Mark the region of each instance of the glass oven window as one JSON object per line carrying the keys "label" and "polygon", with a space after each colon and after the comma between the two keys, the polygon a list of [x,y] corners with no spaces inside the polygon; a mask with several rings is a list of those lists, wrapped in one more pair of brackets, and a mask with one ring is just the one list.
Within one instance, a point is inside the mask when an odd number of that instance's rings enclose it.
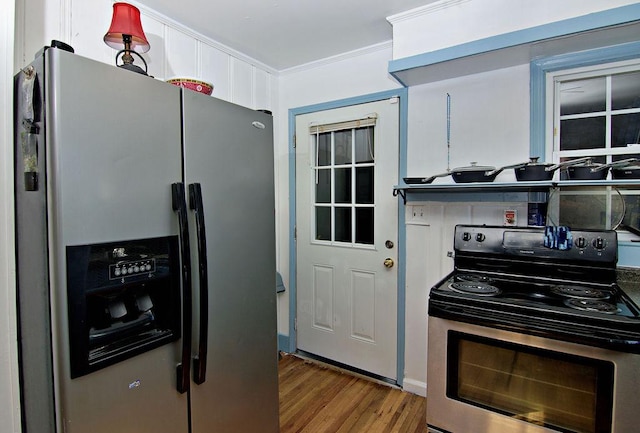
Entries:
{"label": "glass oven window", "polygon": [[596,433],[611,433],[614,365],[610,362],[571,355],[450,331],[448,346],[448,360],[447,397],[455,399],[534,424],[546,426],[565,432]]}

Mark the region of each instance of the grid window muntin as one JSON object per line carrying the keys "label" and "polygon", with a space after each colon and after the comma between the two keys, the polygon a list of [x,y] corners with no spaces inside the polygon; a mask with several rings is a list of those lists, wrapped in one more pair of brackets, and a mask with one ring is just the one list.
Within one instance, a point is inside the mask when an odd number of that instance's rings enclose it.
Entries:
{"label": "grid window muntin", "polygon": [[[608,163],[629,158],[640,158],[640,145],[628,146],[628,144],[638,144],[640,140],[640,59],[604,64],[547,73],[548,99],[552,105],[552,114],[553,136],[551,152],[552,160],[557,163],[580,157],[591,157],[594,163]],[[583,104],[583,108],[563,109],[563,104],[562,90],[574,91],[577,87],[588,83],[599,85],[602,97],[599,103]],[[622,195],[626,206],[623,223],[635,227],[640,226],[640,204],[638,192],[634,190],[623,189],[617,192]],[[572,127],[572,122],[588,124],[595,136],[590,136],[582,143],[568,142],[562,139],[572,135],[562,129]],[[606,215],[604,228],[610,229],[614,223],[608,216],[613,213],[611,202],[616,193],[609,186],[607,188],[596,193],[607,197]],[[631,104],[617,104],[615,100],[620,100],[620,95],[616,88],[616,80],[622,77],[633,83],[629,94],[622,96]],[[619,126],[626,115],[632,130],[623,132]],[[561,199],[555,212],[569,212],[569,217],[573,216]],[[571,201],[575,194],[594,194],[588,191],[576,192],[567,191],[567,200]]]}
{"label": "grid window muntin", "polygon": [[[594,158],[594,162],[609,163],[614,161],[631,157],[640,157],[640,146],[625,146],[629,144],[638,143],[638,137],[636,133],[626,135],[631,136],[629,143],[615,143],[612,137],[617,134],[616,122],[626,116],[640,117],[640,87],[630,90],[637,93],[631,107],[616,108],[612,103],[617,98],[611,94],[616,91],[615,80],[630,74],[638,76],[640,81],[640,61],[637,60],[557,72],[547,75],[552,84],[553,94],[549,100],[553,102],[553,144],[552,153],[554,162],[559,162],[575,158],[588,156]],[[595,105],[585,109],[563,110],[562,103],[567,101],[567,97],[563,98],[562,93],[569,96],[583,85],[593,84],[600,80],[602,92],[602,100],[599,107]],[[584,142],[576,144],[561,141],[568,138],[563,128],[569,129],[571,124],[581,124],[584,132],[591,130],[595,134],[584,134],[589,135]],[[636,123],[636,127],[640,129],[640,124]]]}
{"label": "grid window muntin", "polygon": [[312,151],[314,158],[312,169],[313,182],[313,204],[312,217],[313,243],[362,248],[374,248],[374,233],[375,203],[374,194],[375,178],[374,137],[375,127],[367,126],[328,132],[319,132],[311,135]]}

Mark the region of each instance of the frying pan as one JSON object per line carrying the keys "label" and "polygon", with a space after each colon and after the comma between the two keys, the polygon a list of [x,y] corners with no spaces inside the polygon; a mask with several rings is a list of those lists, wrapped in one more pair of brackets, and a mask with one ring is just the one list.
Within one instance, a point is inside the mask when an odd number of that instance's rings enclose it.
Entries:
{"label": "frying pan", "polygon": [[483,182],[492,182],[498,174],[504,170],[504,168],[497,168],[490,166],[478,166],[472,162],[470,166],[454,168],[453,170],[423,178],[404,178],[405,183],[410,184],[430,184],[437,178],[451,175],[455,183]]}
{"label": "frying pan", "polygon": [[[567,170],[569,180],[605,180],[610,168],[624,166],[637,160],[634,158],[605,164],[593,163],[589,157],[588,161],[584,163],[570,166]],[[636,179],[640,178],[640,167],[635,167],[635,169],[629,169],[627,173],[627,179]],[[625,176],[625,170],[621,168],[617,171],[616,176]],[[614,177],[614,179],[622,179],[626,177]]]}
{"label": "frying pan", "polygon": [[566,167],[573,164],[577,164],[584,161],[587,161],[588,158],[582,158],[557,164],[547,163],[542,163],[538,162],[539,157],[531,157],[528,162],[503,167],[503,169],[508,169],[513,168],[517,181],[543,181],[552,179],[555,171],[560,168]]}
{"label": "frying pan", "polygon": [[640,162],[640,159],[636,158],[629,158],[629,159],[618,161],[612,165],[611,170],[612,175],[612,179],[618,179],[622,180],[627,179],[640,179],[640,165],[632,165],[632,164]]}
{"label": "frying pan", "polygon": [[589,158],[586,162],[579,164],[573,165],[567,168],[568,180],[605,180],[608,174],[610,165],[595,163]]}

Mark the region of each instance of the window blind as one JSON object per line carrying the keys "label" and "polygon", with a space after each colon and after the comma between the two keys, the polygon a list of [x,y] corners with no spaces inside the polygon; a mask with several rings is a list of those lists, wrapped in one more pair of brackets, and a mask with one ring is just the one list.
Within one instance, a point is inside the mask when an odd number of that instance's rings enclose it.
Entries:
{"label": "window blind", "polygon": [[320,125],[316,124],[310,124],[310,133],[313,134],[325,133],[364,127],[375,126],[377,118],[377,114],[373,113],[364,118]]}

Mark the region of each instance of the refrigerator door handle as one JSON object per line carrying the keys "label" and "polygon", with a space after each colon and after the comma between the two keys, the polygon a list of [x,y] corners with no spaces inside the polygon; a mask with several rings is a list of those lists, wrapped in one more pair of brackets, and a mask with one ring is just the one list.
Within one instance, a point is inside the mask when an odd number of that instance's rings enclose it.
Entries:
{"label": "refrigerator door handle", "polygon": [[184,188],[184,184],[180,182],[172,184],[172,205],[173,209],[178,215],[180,234],[180,252],[182,264],[182,280],[183,286],[182,307],[183,311],[182,318],[182,345],[181,362],[177,367],[177,391],[184,394],[189,388],[190,376],[191,341],[192,337],[191,327],[192,319],[192,293],[191,270],[191,263],[187,214],[187,208]]}
{"label": "refrigerator door handle", "polygon": [[195,383],[199,385],[205,382],[206,378],[207,351],[208,331],[208,273],[207,256],[206,231],[201,186],[198,182],[189,185],[189,197],[190,209],[194,210],[198,246],[199,280],[199,343],[198,352],[193,361],[193,379]]}

